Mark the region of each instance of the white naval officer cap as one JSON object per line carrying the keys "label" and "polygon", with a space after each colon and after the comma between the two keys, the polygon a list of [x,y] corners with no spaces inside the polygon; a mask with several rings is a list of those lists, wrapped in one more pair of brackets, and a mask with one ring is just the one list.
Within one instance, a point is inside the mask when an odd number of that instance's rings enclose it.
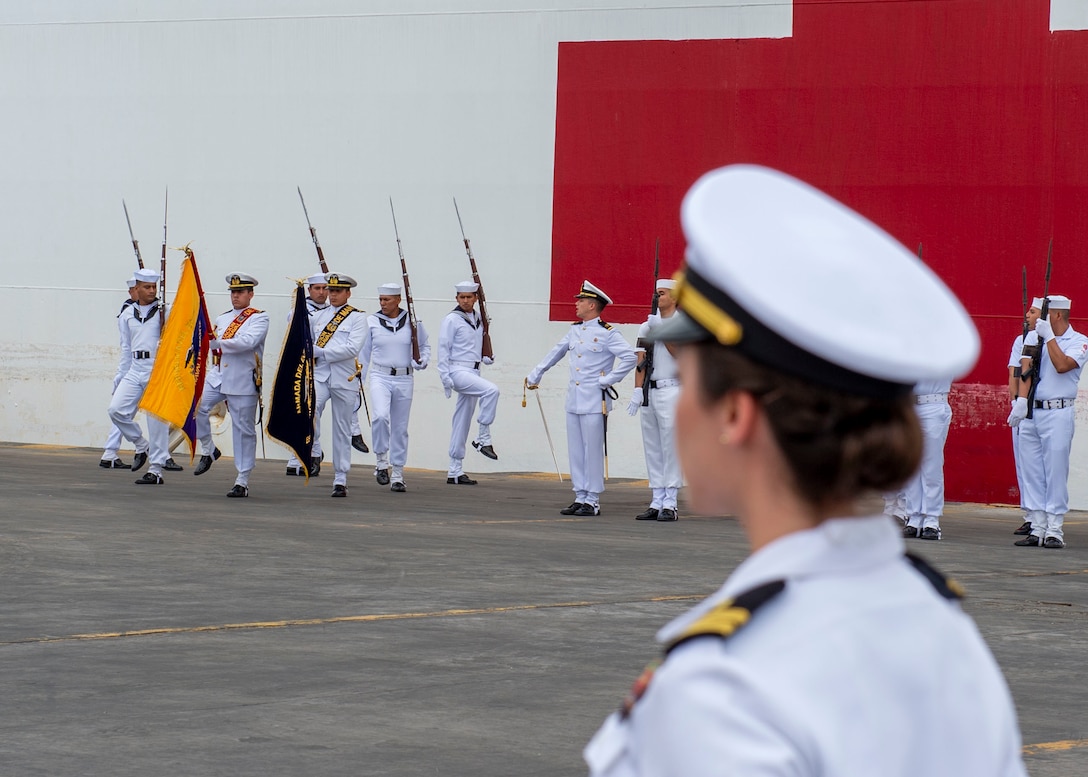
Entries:
{"label": "white naval officer cap", "polygon": [[601,302],[605,305],[612,303],[612,299],[602,290],[585,279],[579,292],[574,298],[584,298],[595,299]]}
{"label": "white naval officer cap", "polygon": [[1049,309],[1054,310],[1071,310],[1071,299],[1063,295],[1048,295],[1049,303]]}
{"label": "white naval officer cap", "polygon": [[258,285],[258,281],[251,276],[243,273],[235,273],[224,276],[230,290],[240,290],[251,289]]}
{"label": "white naval officer cap", "polygon": [[378,286],[378,296],[401,296],[402,292],[402,288],[400,285],[393,283],[388,283]]}
{"label": "white naval officer cap", "polygon": [[133,276],[128,279],[126,283],[127,283],[127,287],[131,289],[135,286],[138,281],[134,274]]}
{"label": "white naval officer cap", "polygon": [[319,273],[306,277],[306,283],[308,286],[315,285],[326,285],[326,281],[325,274]]}
{"label": "white naval officer cap", "polygon": [[159,271],[148,268],[140,268],[134,272],[133,276],[137,282],[145,282],[158,283],[160,279],[160,275]]}
{"label": "white naval officer cap", "polygon": [[466,280],[454,285],[457,293],[473,293],[477,292],[479,288],[479,284],[472,281]]}
{"label": "white naval officer cap", "polygon": [[331,272],[323,274],[326,283],[330,289],[349,289],[357,286],[357,282],[351,277],[341,273]]}
{"label": "white naval officer cap", "polygon": [[[906,395],[917,381],[960,377],[976,363],[980,345],[978,333],[964,307],[942,281],[914,254],[873,223],[822,192],[783,173],[759,166],[735,165],[708,172],[691,187],[682,204],[681,219],[687,242],[686,265],[678,274],[675,295],[683,312],[656,329],[648,339],[675,342],[716,340],[760,362],[809,381],[855,395],[883,397]],[[849,302],[844,314],[841,300]]]}

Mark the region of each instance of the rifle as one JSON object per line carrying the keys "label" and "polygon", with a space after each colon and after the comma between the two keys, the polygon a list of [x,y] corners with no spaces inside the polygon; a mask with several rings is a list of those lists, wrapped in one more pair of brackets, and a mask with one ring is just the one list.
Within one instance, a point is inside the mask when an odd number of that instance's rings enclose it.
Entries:
{"label": "rifle", "polygon": [[124,199],[122,201],[131,241],[134,249],[139,269],[144,269],[144,265],[138,243],[134,236],[127,208]]}
{"label": "rifle", "polygon": [[[1033,346],[1024,346],[1023,356],[1032,360],[1027,375],[1022,375],[1022,379],[1029,380],[1030,384],[1027,396],[1027,419],[1033,418],[1034,401],[1040,377],[1041,362],[1045,343],[1038,342]],[[1040,316],[1041,319],[1047,319],[1049,311],[1049,300],[1048,293],[1052,267],[1052,255],[1053,239],[1051,239],[1048,249],[1047,263],[1044,282],[1044,292]]]}
{"label": "rifle", "polygon": [[471,249],[469,240],[465,234],[455,196],[453,200],[465,247],[470,263],[473,282],[478,285],[477,294],[483,329],[482,347],[481,356],[489,359],[493,359],[493,349],[489,331],[490,319],[486,311],[486,302],[483,287]]}
{"label": "rifle", "polygon": [[409,321],[411,339],[412,357],[414,362],[419,363],[421,359],[418,338],[416,318],[413,299],[410,288],[410,283],[395,217],[392,199],[390,196],[390,204],[402,273],[404,292]]}
{"label": "rifle", "polygon": [[[1029,308],[1027,284],[1027,275],[1026,266],[1022,266],[1022,333],[1021,337],[1022,345],[1026,339],[1029,330],[1027,317]],[[1013,377],[1020,378],[1021,374],[1021,367],[1018,363],[1013,369]]]}
{"label": "rifle", "polygon": [[316,250],[321,271],[325,274],[329,272],[327,264],[315,230],[310,221],[304,199],[300,187],[297,187],[298,192],[302,205],[310,233]]}
{"label": "rifle", "polygon": [[165,319],[166,297],[166,273],[167,265],[166,261],[167,241],[168,192],[168,187],[165,194],[164,211],[164,231],[161,254],[159,292],[160,300],[159,314],[160,322],[160,330],[164,325]]}
{"label": "rifle", "polygon": [[[638,367],[639,371],[643,373],[642,393],[643,395],[642,404],[643,408],[649,405],[650,389],[650,377],[652,373],[654,358],[654,344],[646,344],[645,356],[642,362]],[[659,309],[658,296],[656,285],[659,275],[659,251],[660,241],[658,237],[655,246],[654,285],[651,306],[651,315],[656,315]]]}

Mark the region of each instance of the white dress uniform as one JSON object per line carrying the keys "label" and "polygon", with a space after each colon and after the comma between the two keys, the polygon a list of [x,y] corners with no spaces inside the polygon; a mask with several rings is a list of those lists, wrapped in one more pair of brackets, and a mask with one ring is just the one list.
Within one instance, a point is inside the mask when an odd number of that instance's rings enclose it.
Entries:
{"label": "white dress uniform", "polygon": [[[680,391],[677,366],[674,358],[663,343],[652,343],[653,357],[652,373],[644,378],[650,382],[648,406],[641,408],[641,426],[649,485],[652,491],[651,509],[676,509],[678,493],[683,481],[679,460],[675,448],[674,432],[676,405]],[[640,327],[637,337],[640,342],[662,322],[660,314],[653,314]],[[643,348],[636,347],[636,354],[644,352]]]}
{"label": "white dress uniform", "polygon": [[457,307],[444,318],[440,329],[438,353],[438,372],[447,397],[454,391],[458,396],[454,411],[449,448],[448,478],[456,478],[464,474],[463,461],[473,413],[479,401],[479,406],[477,443],[481,446],[492,444],[490,427],[495,418],[499,397],[499,390],[496,385],[480,376],[480,365],[494,362],[482,356],[483,330],[481,318],[474,309],[469,315]]}
{"label": "white dress uniform", "polygon": [[241,310],[231,310],[219,316],[215,322],[215,330],[219,338],[212,342],[213,356],[208,370],[196,419],[197,431],[203,455],[212,455],[215,449],[209,415],[215,405],[225,400],[232,420],[232,438],[237,476],[234,484],[248,487],[248,477],[255,465],[256,447],[256,414],[258,403],[258,393],[255,381],[255,372],[263,358],[264,347],[269,325],[268,313],[252,308]]}
{"label": "white dress uniform", "polygon": [[417,332],[420,354],[420,363],[412,362],[411,329],[407,312],[400,308],[397,316],[391,319],[379,311],[366,318],[367,335],[360,357],[365,375],[369,372],[372,447],[376,456],[375,474],[390,470],[389,476],[392,483],[403,483],[403,469],[407,460],[409,418],[414,391],[413,370],[426,368],[430,358],[429,338],[422,321],[417,320]]}
{"label": "white dress uniform", "polygon": [[[111,428],[106,441],[101,459],[102,461],[111,463],[119,459],[119,451],[123,438],[122,432],[115,424],[111,424]],[[123,335],[121,318],[127,311],[129,306],[136,304],[135,300],[126,298],[117,316],[117,324],[121,349],[124,355]],[[111,395],[115,392],[124,374],[122,367],[125,363],[125,359],[122,354],[113,380]]]}
{"label": "white dress uniform", "polygon": [[[315,441],[318,436],[316,418],[328,401],[332,401],[332,443],[334,474],[334,485],[346,486],[347,476],[351,466],[351,420],[356,411],[357,385],[354,381],[357,357],[366,337],[365,312],[348,304],[337,308],[330,306],[312,317],[314,338],[315,424]],[[318,345],[324,331],[344,308],[351,308],[351,312],[344,317],[323,347]]]}
{"label": "white dress uniform", "polygon": [[[308,297],[306,303],[312,331],[315,319],[324,315],[323,311],[327,311],[331,306],[327,303],[319,303]],[[315,434],[311,452],[312,458],[320,460],[322,456],[322,452],[319,438],[321,420],[319,408],[315,406],[314,425]],[[301,464],[292,452],[287,464],[288,469],[297,471]],[[290,324],[292,313],[287,315],[287,323]],[[317,332],[313,332],[315,340]],[[320,282],[324,282],[323,276]]]}
{"label": "white dress uniform", "polygon": [[[583,752],[593,777],[705,777],[722,775],[874,777],[965,777],[1024,777],[1020,736],[1012,700],[997,664],[969,617],[910,564],[897,528],[883,516],[827,520],[816,528],[790,534],[763,547],[740,565],[716,594],[660,630],[658,640],[669,644],[710,611],[749,591],[780,581],[785,586],[753,612],[750,621],[730,636],[701,636],[679,644],[668,655],[628,714],[613,713]],[[926,728],[926,721],[940,721],[939,732]],[[917,672],[930,678],[919,683]]]}
{"label": "white dress uniform", "polygon": [[[951,380],[918,382],[914,388],[915,409],[921,428],[923,440],[922,457],[919,470],[904,487],[908,516],[908,526],[914,529],[921,535],[925,529],[932,529],[937,533],[935,538],[940,539],[940,518],[943,513],[944,499],[944,448],[953,414],[947,400],[951,385]],[[933,539],[932,532],[923,539]]]}
{"label": "white dress uniform", "polygon": [[[1011,427],[1015,470],[1020,500],[1020,508],[1026,512],[1024,497],[1025,486],[1021,467],[1019,441],[1019,425]],[[1008,367],[1013,368],[1020,368],[1023,349],[1023,334],[1017,336],[1013,343],[1009,358]]]}
{"label": "white dress uniform", "polygon": [[161,476],[162,467],[169,455],[169,426],[153,416],[147,415],[147,439],[134,418],[151,374],[160,339],[159,300],[148,305],[133,304],[127,307],[119,318],[121,326],[121,345],[122,355],[119,370],[123,375],[114,392],[108,412],[111,419],[125,437],[135,445],[136,452],[149,454],[148,473]]}
{"label": "white dress uniform", "polygon": [[603,449],[604,439],[604,416],[602,412],[602,397],[610,413],[612,398],[605,390],[621,381],[636,366],[637,358],[632,347],[618,330],[598,318],[573,323],[566,334],[526,378],[530,385],[538,385],[544,373],[566,356],[568,360],[570,374],[565,406],[568,449],[572,485],[576,503],[599,507],[599,494],[605,490]]}
{"label": "white dress uniform", "polygon": [[[1068,488],[1069,460],[1074,429],[1074,406],[1082,370],[1088,359],[1088,339],[1070,326],[1065,333],[1056,338],[1061,351],[1078,363],[1076,368],[1064,373],[1058,373],[1051,362],[1047,345],[1042,345],[1039,378],[1032,418],[1019,421],[1019,448],[1024,490],[1023,498],[1028,520],[1032,525],[1032,536],[1037,537],[1040,543],[1052,537],[1064,543],[1063,523],[1068,507]],[[1038,334],[1032,330],[1024,343],[1029,346],[1038,344]]]}

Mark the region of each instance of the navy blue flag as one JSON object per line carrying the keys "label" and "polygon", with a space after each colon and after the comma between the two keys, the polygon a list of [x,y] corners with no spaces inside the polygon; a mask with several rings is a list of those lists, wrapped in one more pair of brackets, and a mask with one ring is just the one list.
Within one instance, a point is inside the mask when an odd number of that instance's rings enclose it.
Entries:
{"label": "navy blue flag", "polygon": [[273,383],[266,429],[268,435],[290,449],[302,464],[303,471],[308,473],[314,437],[315,392],[313,370],[313,341],[304,291],[301,282],[297,286],[293,313],[285,336],[280,359]]}

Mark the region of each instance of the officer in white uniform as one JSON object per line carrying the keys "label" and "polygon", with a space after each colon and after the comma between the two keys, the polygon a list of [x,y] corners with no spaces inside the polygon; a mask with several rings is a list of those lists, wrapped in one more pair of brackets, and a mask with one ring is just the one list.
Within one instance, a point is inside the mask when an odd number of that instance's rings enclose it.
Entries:
{"label": "officer in white uniform", "polygon": [[196,426],[202,454],[193,475],[200,475],[208,471],[220,454],[212,439],[210,412],[218,402],[226,401],[232,422],[232,437],[237,475],[234,486],[226,495],[233,498],[248,498],[248,477],[255,465],[256,447],[256,413],[258,405],[258,380],[261,375],[264,347],[269,325],[269,314],[251,306],[257,280],[250,275],[236,273],[226,276],[233,309],[217,317],[214,327],[215,338],[209,343],[212,356],[196,418]]}
{"label": "officer in white uniform", "polygon": [[[675,291],[682,311],[651,337],[675,344],[682,386],[677,408],[677,440],[691,511],[737,515],[752,550],[717,593],[658,632],[667,654],[655,672],[646,671],[583,752],[594,777],[752,775],[763,777],[964,777],[1026,777],[1015,708],[997,663],[957,600],[957,588],[923,561],[906,557],[900,530],[884,516],[855,513],[870,490],[892,491],[918,463],[911,392],[914,383],[964,374],[977,360],[980,339],[967,313],[941,281],[884,231],[821,192],[777,171],[746,165],[712,171],[693,185],[681,206],[687,261]],[[850,299],[853,320],[866,322],[866,337],[843,337],[842,314],[829,298]]]}
{"label": "officer in white uniform", "polygon": [[360,357],[364,376],[369,370],[372,420],[371,428],[373,448],[376,454],[375,477],[378,485],[389,485],[392,492],[406,492],[403,470],[407,459],[409,420],[414,389],[413,371],[426,369],[430,356],[429,338],[421,320],[416,322],[420,361],[412,359],[411,324],[408,313],[400,308],[402,289],[397,283],[387,283],[378,287],[380,310],[366,319],[367,335]]}
{"label": "officer in white uniform", "polygon": [[[665,343],[648,343],[646,337],[676,312],[676,304],[671,292],[677,282],[670,279],[659,279],[656,284],[658,313],[650,315],[640,327],[635,346],[636,355],[642,361],[649,347],[653,349],[652,373],[647,376],[641,367],[636,371],[635,390],[628,406],[628,414],[633,416],[642,410],[641,423],[645,459],[652,496],[649,508],[636,516],[636,520],[676,521],[678,516],[677,500],[682,477],[674,440],[675,409],[680,390],[676,362]],[[644,384],[649,381],[649,404],[643,408]]]}
{"label": "officer in white uniform", "polygon": [[1063,528],[1064,516],[1068,509],[1068,486],[1069,460],[1074,429],[1074,407],[1081,372],[1088,357],[1088,338],[1073,329],[1069,321],[1071,300],[1063,295],[1049,295],[1049,317],[1039,319],[1025,341],[1026,349],[1041,345],[1039,378],[1031,419],[1027,419],[1030,381],[1022,379],[1030,370],[1031,358],[1024,358],[1021,363],[1022,377],[1020,391],[1009,417],[1010,426],[1020,425],[1019,440],[1022,470],[1026,489],[1024,500],[1032,527],[1030,533],[1014,545],[1058,549],[1065,547]]}
{"label": "officer in white uniform", "polygon": [[352,289],[357,285],[355,279],[340,273],[331,272],[324,275],[328,286],[330,306],[314,317],[314,372],[316,408],[323,408],[330,400],[332,405],[332,444],[334,475],[333,497],[347,497],[346,483],[351,464],[351,419],[356,411],[357,384],[353,382],[356,371],[356,358],[363,346],[366,336],[365,312],[348,304]]}
{"label": "officer in white uniform", "polygon": [[[328,287],[326,283],[324,274],[316,274],[308,277],[306,281],[308,295],[306,302],[312,328],[315,318],[319,318],[329,307],[328,298]],[[321,422],[319,409],[315,407],[314,425],[315,435],[311,453],[312,455],[309,476],[318,476],[320,472],[320,465],[322,458],[322,453],[319,439]],[[296,457],[292,454],[287,463],[286,476],[303,476],[307,474]],[[290,323],[292,313],[288,313],[287,322]]]}
{"label": "officer in white uniform", "polygon": [[489,459],[497,459],[492,442],[490,427],[495,418],[499,396],[498,386],[480,376],[480,366],[493,364],[493,358],[483,356],[483,323],[475,308],[479,285],[472,281],[464,281],[455,285],[456,306],[443,320],[440,331],[438,353],[438,371],[447,399],[456,391],[458,396],[453,417],[449,451],[448,484],[474,485],[478,482],[464,473],[463,462],[473,413],[479,401],[478,434],[472,445]]}
{"label": "officer in white uniform", "polygon": [[920,381],[914,388],[915,411],[921,427],[923,440],[922,460],[919,469],[904,488],[908,518],[907,524],[903,529],[904,537],[938,541],[941,537],[940,518],[943,513],[944,499],[944,448],[953,414],[947,399],[952,381],[947,379]]}
{"label": "officer in white uniform", "polygon": [[131,469],[134,473],[150,460],[148,471],[135,483],[140,484],[163,484],[162,471],[169,456],[169,426],[149,414],[147,420],[148,437],[144,437],[134,417],[151,374],[160,339],[160,325],[159,312],[161,301],[157,299],[160,272],[146,268],[135,271],[137,303],[124,308],[119,318],[121,330],[121,361],[118,372],[123,374],[115,389],[108,411],[111,420],[120,429],[123,436],[135,445],[135,454]]}
{"label": "officer in white uniform", "polygon": [[[1023,513],[1022,523],[1013,533],[1017,535],[1027,535],[1031,533],[1031,527],[1030,516],[1025,506],[1024,497],[1025,487],[1020,460],[1019,437],[1019,425],[1013,425],[1011,429],[1015,468],[1018,490],[1020,497],[1020,508]],[[1016,399],[1019,395],[1020,383],[1021,361],[1023,353],[1023,332],[1014,339],[1008,362],[1010,403],[1015,404]],[[1027,312],[1027,332],[1032,331],[1040,315],[1043,302],[1041,297],[1032,298],[1031,306]]]}
{"label": "officer in white uniform", "polygon": [[[124,462],[120,459],[119,450],[123,437],[121,431],[115,424],[111,424],[111,429],[106,442],[99,466],[108,469],[131,469],[131,465]],[[136,288],[137,279],[133,276],[127,282],[129,297],[122,305],[117,317],[117,322],[119,338],[123,337],[121,319],[127,310],[129,306],[137,303]],[[126,362],[124,356],[121,357],[113,381],[112,395],[123,377],[122,365]]]}
{"label": "officer in white uniform", "polygon": [[567,440],[574,502],[559,512],[565,515],[590,516],[600,515],[599,496],[604,490],[604,454],[605,414],[611,410],[614,387],[636,366],[637,355],[619,331],[599,318],[603,308],[613,300],[586,279],[575,299],[576,316],[580,319],[572,325],[566,335],[526,377],[527,388],[536,389],[544,373],[564,357],[568,357],[570,375],[566,399]]}

